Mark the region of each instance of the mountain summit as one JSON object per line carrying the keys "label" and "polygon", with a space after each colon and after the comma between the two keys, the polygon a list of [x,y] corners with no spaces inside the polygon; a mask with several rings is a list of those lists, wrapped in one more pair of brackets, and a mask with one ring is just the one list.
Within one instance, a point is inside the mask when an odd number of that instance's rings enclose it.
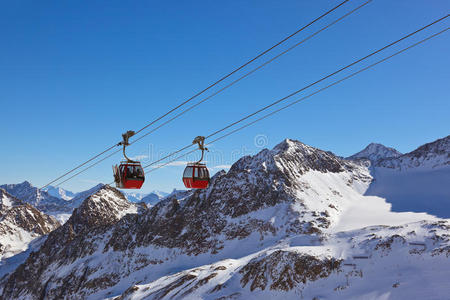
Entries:
{"label": "mountain summit", "polygon": [[68,201],[72,199],[75,195],[76,194],[72,192],[64,189],[60,187],[55,187],[50,185],[43,189],[45,191],[50,195],[54,197],[62,199]]}
{"label": "mountain summit", "polygon": [[373,163],[375,163],[383,159],[388,158],[398,157],[402,155],[403,154],[393,148],[384,146],[384,145],[376,143],[371,143],[365,148],[361,151],[347,158],[348,159],[367,159],[371,161]]}

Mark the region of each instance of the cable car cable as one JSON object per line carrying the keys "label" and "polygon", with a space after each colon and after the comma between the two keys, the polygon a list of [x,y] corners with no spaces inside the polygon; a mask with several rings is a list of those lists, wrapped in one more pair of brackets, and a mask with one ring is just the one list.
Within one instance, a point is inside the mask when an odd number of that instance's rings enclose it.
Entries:
{"label": "cable car cable", "polygon": [[268,49],[262,52],[255,57],[221,78],[215,82],[185,101],[180,104],[168,112],[145,126],[137,131],[136,130],[136,134],[147,128],[156,122],[195,98],[229,77],[245,67],[251,63],[269,52],[291,38],[308,27],[324,17],[332,12],[349,1],[350,0],[345,0],[339,4],[323,14],[304,26],[299,29],[279,42],[272,46]]}
{"label": "cable car cable", "polygon": [[[206,137],[206,138],[210,138],[223,131],[265,110],[281,102],[286,100],[296,94],[323,81],[324,80],[339,73],[360,62],[390,47],[420,32],[433,25],[446,19],[449,15],[440,18],[427,25],[424,26],[383,47],[359,59],[320,79],[274,102],[228,125],[223,128],[216,131]],[[163,158],[144,167],[144,169],[164,159],[182,151],[193,145],[189,145],[185,147],[170,154]]]}
{"label": "cable car cable", "polygon": [[[336,6],[321,15],[296,31],[262,52],[250,60],[245,63],[207,87],[188,99],[183,102],[148,124],[135,132],[137,134],[149,127],[176,110],[194,99],[218,84],[253,62],[266,54],[286,41],[290,39],[302,31],[326,16],[351,0],[344,0]],[[39,189],[42,189],[48,186],[71,173],[92,161],[119,145],[120,144],[115,144],[72,169],[48,183]]]}
{"label": "cable car cable", "polygon": [[[197,103],[182,111],[176,115],[172,118],[159,125],[155,128],[136,139],[129,144],[131,145],[157,130],[167,124],[199,105],[228,88],[260,69],[272,62],[278,58],[292,50],[318,34],[323,31],[327,29],[351,14],[363,7],[373,0],[368,0],[359,6],[348,12],[339,18],[325,26],[320,29],[299,42],[290,47],[274,57],[255,68],[245,74],[207,97]],[[121,152],[119,150],[114,153]]]}
{"label": "cable car cable", "polygon": [[209,138],[237,124],[277,104],[284,101],[289,98],[317,84],[339,73],[372,56],[400,42],[407,38],[408,38],[417,33],[424,30],[429,27],[437,23],[442,21],[448,17],[448,15],[445,16],[431,23],[391,43],[363,57],[341,68],[334,72],[333,72],[326,76],[300,89],[295,91],[284,97],[240,119],[209,135],[205,138]]}
{"label": "cable car cable", "polygon": [[[445,28],[445,29],[415,43],[391,55],[376,62],[353,73],[324,87],[314,92],[291,103],[282,107],[259,118],[238,128],[223,135],[210,142],[211,144],[252,125],[277,113],[285,109],[311,97],[329,88],[338,84],[359,74],[377,65],[406,51],[427,41],[441,34],[450,29],[449,27]],[[153,168],[146,173],[152,172],[169,164],[197,150],[198,149],[194,149],[175,158],[165,163]]]}
{"label": "cable car cable", "polygon": [[[216,131],[205,138],[210,138],[223,131],[255,115],[260,112],[269,108],[291,97],[299,92],[304,90],[340,72],[380,52],[388,48],[421,31],[445,19],[450,15],[446,15],[419,29],[385,46],[346,66],[339,69],[339,70],[332,73],[310,84],[305,87],[290,94],[289,95],[278,100],[241,119],[230,124],[221,129]],[[143,168],[143,170],[161,161],[182,151],[193,145],[189,145],[168,155],[163,158],[151,163]],[[334,83],[337,84],[338,82]]]}
{"label": "cable car cable", "polygon": [[[287,96],[280,99],[242,118],[241,119],[230,124],[221,129],[214,132],[205,138],[210,138],[223,131],[263,111],[287,99],[312,86],[317,84],[330,77],[335,75],[364,60],[394,45],[420,32],[433,25],[446,19],[450,15],[446,15],[421,28],[420,28],[413,32],[404,36],[401,38],[359,59],[350,64],[345,66],[334,72],[292,93]],[[190,144],[162,158],[143,167],[144,169],[149,167],[159,162],[180,152],[192,146],[192,144]]]}
{"label": "cable car cable", "polygon": [[180,112],[172,118],[166,121],[150,131],[144,134],[131,143],[130,145],[136,142],[176,119],[182,115],[220,93],[242,80],[249,76],[258,70],[264,67],[295,48],[337,23],[366,5],[373,1],[371,0],[367,0],[367,1],[350,11],[345,14],[312,34],[293,45],[288,48],[267,61],[248,72],[242,76],[231,82],[212,94],[203,99],[197,103]]}

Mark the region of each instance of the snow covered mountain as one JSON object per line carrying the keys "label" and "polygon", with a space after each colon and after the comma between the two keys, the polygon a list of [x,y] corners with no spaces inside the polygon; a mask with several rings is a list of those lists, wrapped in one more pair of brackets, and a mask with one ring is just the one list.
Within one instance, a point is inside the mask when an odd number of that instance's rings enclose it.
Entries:
{"label": "snow covered mountain", "polygon": [[85,191],[80,192],[75,194],[73,198],[70,200],[69,205],[72,209],[78,208],[86,198],[95,193],[104,187],[104,184],[99,184]]}
{"label": "snow covered mountain", "polygon": [[441,167],[450,166],[450,135],[446,137],[424,145],[409,153],[396,157],[390,158],[386,158],[377,162],[374,166],[401,170],[412,169],[426,169],[424,170],[435,169]]}
{"label": "snow covered mountain", "polygon": [[19,184],[11,184],[1,185],[0,188],[4,188],[8,193],[21,200],[30,204],[45,213],[55,217],[59,222],[64,223],[71,215],[73,210],[81,204],[83,200],[103,187],[103,184],[99,184],[88,190],[80,192],[75,194],[61,188],[49,187],[46,189],[40,190],[26,181]]}
{"label": "snow covered mountain", "polygon": [[[20,199],[36,207],[40,210],[48,214],[53,216],[63,223],[69,218],[73,210],[79,206],[83,200],[103,187],[103,184],[99,184],[85,191],[74,193],[59,187],[49,186],[42,190],[40,190],[29,183],[27,181],[17,184],[10,184],[0,185],[0,188],[3,188],[11,194]],[[134,203],[143,202],[150,206],[154,205],[169,195],[170,194],[160,191],[154,191],[147,194],[131,192],[122,192],[129,201]]]}
{"label": "snow covered mountain", "polygon": [[49,215],[55,216],[57,219],[60,214],[70,214],[73,209],[67,206],[67,201],[50,195],[50,194],[31,185],[27,180],[22,183],[16,184],[10,184],[0,185],[0,188],[2,188],[10,194],[15,197],[25,202],[30,204],[39,210]]}
{"label": "snow covered mountain", "polygon": [[50,195],[54,197],[62,199],[68,201],[72,199],[75,195],[76,194],[72,192],[59,187],[49,186],[43,189],[43,190],[47,192]]}
{"label": "snow covered mountain", "polygon": [[146,194],[133,192],[126,192],[122,191],[122,192],[127,199],[131,202],[136,203],[143,202],[147,204],[145,205],[149,205],[152,206],[160,201],[169,195],[169,194],[164,192],[158,191],[154,191],[150,193]]}
{"label": "snow covered mountain", "polygon": [[[450,286],[445,282],[450,274],[450,223],[427,214],[406,212],[396,213],[390,211],[391,206],[381,197],[365,194],[375,179],[367,165],[356,161],[342,159],[330,153],[287,139],[271,150],[266,149],[254,156],[243,157],[232,166],[228,172],[222,171],[214,176],[208,189],[186,193],[185,197],[169,196],[149,209],[129,203],[122,194],[114,188],[103,186],[95,193],[83,201],[66,223],[51,233],[38,251],[31,254],[24,264],[2,280],[0,289],[4,299],[30,298],[53,299],[69,298],[78,299],[199,299],[332,299],[353,299],[404,298],[443,299],[450,294]],[[424,289],[422,282],[431,282]]]}
{"label": "snow covered mountain", "polygon": [[[4,189],[0,189],[0,261],[10,257],[27,249],[30,242],[43,235],[47,234],[57,228],[60,224],[53,218],[41,212],[29,204],[21,201],[9,194]],[[3,264],[0,262],[0,268]]]}
{"label": "snow covered mountain", "polygon": [[168,193],[155,191],[153,192],[148,194],[140,200],[145,203],[147,204],[145,205],[152,206],[153,206],[159,202],[163,199],[168,196]]}
{"label": "snow covered mountain", "polygon": [[130,192],[121,191],[123,195],[127,198],[128,201],[136,203],[141,202],[142,198],[143,198],[147,195],[146,193],[142,193]]}
{"label": "snow covered mountain", "polygon": [[375,143],[371,143],[365,148],[361,151],[347,158],[348,159],[352,160],[353,159],[367,159],[374,163],[386,158],[395,158],[401,156],[402,154],[393,148],[387,147],[381,144]]}

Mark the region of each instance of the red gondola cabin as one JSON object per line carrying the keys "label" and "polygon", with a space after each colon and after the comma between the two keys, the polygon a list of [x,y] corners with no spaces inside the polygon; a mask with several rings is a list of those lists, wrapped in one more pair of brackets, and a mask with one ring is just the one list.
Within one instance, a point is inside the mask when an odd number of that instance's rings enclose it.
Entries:
{"label": "red gondola cabin", "polygon": [[208,187],[210,180],[209,172],[205,164],[195,163],[189,163],[185,169],[183,175],[183,182],[186,188],[199,189],[204,189]]}
{"label": "red gondola cabin", "polygon": [[139,162],[122,162],[118,167],[117,165],[113,167],[114,171],[114,175],[116,184],[116,187],[124,189],[140,189],[145,181],[145,176],[143,168]]}

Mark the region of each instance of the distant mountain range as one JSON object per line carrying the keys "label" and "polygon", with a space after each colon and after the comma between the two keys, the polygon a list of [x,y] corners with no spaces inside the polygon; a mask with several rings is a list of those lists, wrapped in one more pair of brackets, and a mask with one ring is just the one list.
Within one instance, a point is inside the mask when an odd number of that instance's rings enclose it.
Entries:
{"label": "distant mountain range", "polygon": [[31,185],[27,180],[19,184],[10,184],[0,185],[0,187],[13,196],[29,204],[43,212],[47,214],[55,217],[62,222],[69,217],[73,209],[69,201],[51,195],[47,192],[39,189]]}
{"label": "distant mountain range", "polygon": [[[391,148],[375,144],[347,159],[288,138],[272,149],[265,149],[253,156],[242,157],[227,171],[217,172],[207,190],[175,191],[152,206],[130,202],[123,193],[109,186],[99,185],[75,202],[79,203],[66,223],[50,232],[44,241],[27,256],[11,257],[23,263],[16,268],[11,268],[0,281],[0,294],[5,299],[236,299],[447,299],[449,294],[448,279],[450,272],[450,221],[425,213],[437,206],[442,217],[450,217],[450,212],[439,206],[449,203],[450,135],[403,155]],[[416,213],[400,209],[402,203],[414,206],[423,203],[426,209]],[[416,198],[409,198],[410,189]]]}
{"label": "distant mountain range", "polygon": [[380,167],[400,170],[415,169],[432,169],[450,165],[449,158],[450,136],[446,137],[423,145],[411,152],[403,154],[392,148],[380,144],[372,143],[368,145],[365,149],[347,158],[348,159],[368,159],[374,167]]}
{"label": "distant mountain range", "polygon": [[381,160],[389,158],[394,158],[398,157],[402,155],[403,154],[393,148],[387,147],[381,144],[375,143],[371,143],[365,148],[361,151],[347,158],[348,159],[352,160],[353,159],[367,159],[371,161],[372,163],[376,163]]}
{"label": "distant mountain range", "polygon": [[[160,191],[156,191],[156,190],[149,193],[143,193],[131,191],[121,191],[124,195],[129,201],[134,203],[143,202],[149,205],[153,205],[169,195],[170,193]],[[95,189],[95,187],[93,191],[92,189],[78,193],[74,193],[59,187],[48,186],[44,190],[51,196],[65,200],[69,201],[76,197],[81,198],[87,198],[83,195],[92,194]],[[74,205],[76,207],[78,206]]]}
{"label": "distant mountain range", "polygon": [[76,194],[72,192],[58,187],[49,186],[43,189],[45,191],[51,196],[62,199],[68,201],[72,199],[75,195]]}
{"label": "distant mountain range", "polygon": [[[64,223],[70,216],[73,210],[79,206],[83,200],[103,187],[103,184],[99,184],[88,190],[77,193],[72,192],[59,187],[49,186],[42,190],[39,189],[31,185],[27,180],[18,184],[8,184],[0,185],[0,187],[10,194],[35,207],[41,211],[58,219],[59,221]],[[154,191],[150,193],[141,193],[122,191],[122,192],[129,201],[134,203],[143,202],[150,206],[154,205],[170,194],[159,191]]]}

